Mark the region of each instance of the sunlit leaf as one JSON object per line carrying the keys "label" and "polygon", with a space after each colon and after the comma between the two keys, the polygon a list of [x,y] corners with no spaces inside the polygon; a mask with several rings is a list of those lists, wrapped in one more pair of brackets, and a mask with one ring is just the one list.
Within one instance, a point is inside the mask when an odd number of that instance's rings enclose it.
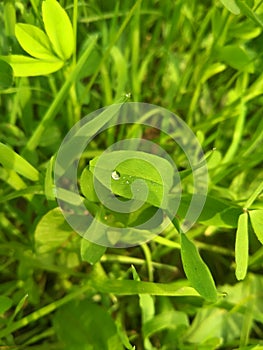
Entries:
{"label": "sunlit leaf", "polygon": [[45,0],[42,4],[42,12],[45,29],[48,36],[51,42],[56,53],[61,59],[66,60],[72,55],[74,48],[74,37],[72,25],[68,16],[66,12],[56,0]]}
{"label": "sunlit leaf", "polygon": [[17,23],[15,27],[15,33],[18,40],[20,44],[25,51],[32,56],[36,58],[47,60],[52,60],[56,59],[52,51],[51,45],[48,37],[42,30],[35,26],[28,24],[21,23]]}
{"label": "sunlit leaf", "polygon": [[31,57],[20,55],[11,55],[7,56],[1,56],[0,58],[10,64],[14,72],[14,76],[19,77],[46,75],[54,72],[60,69],[64,64],[64,62],[58,59],[50,60],[44,60],[36,59]]}

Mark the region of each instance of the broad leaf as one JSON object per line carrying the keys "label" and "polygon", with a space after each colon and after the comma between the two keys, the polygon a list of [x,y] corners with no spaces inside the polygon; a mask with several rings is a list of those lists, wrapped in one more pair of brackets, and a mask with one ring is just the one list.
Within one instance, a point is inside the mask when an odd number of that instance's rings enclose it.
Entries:
{"label": "broad leaf", "polygon": [[181,241],[181,251],[182,261],[185,273],[187,277],[193,288],[195,288],[203,297],[209,301],[214,302],[217,300],[217,292],[213,278],[210,271],[207,266],[202,259],[196,247],[192,241],[190,241],[185,233],[180,233]]}
{"label": "broad leaf", "polygon": [[10,87],[12,85],[13,81],[13,70],[11,66],[6,62],[4,60],[0,60],[0,89],[6,89]]}
{"label": "broad leaf", "polygon": [[117,329],[110,315],[100,306],[86,299],[82,300],[75,300],[67,304],[59,309],[54,318],[54,324],[57,335],[65,345],[65,349],[70,350],[120,350],[124,348],[117,333]]}
{"label": "broad leaf", "polygon": [[[97,157],[90,162],[90,169],[94,174],[98,181],[100,181],[106,188],[110,189],[113,193],[129,199],[134,198],[140,201],[149,203],[157,207],[166,208],[167,206],[167,195],[173,184],[173,178],[174,170],[171,164],[165,159],[155,155],[143,152],[135,151],[114,151],[103,157],[102,161]],[[118,164],[115,168],[114,164]]]}
{"label": "broad leaf", "polygon": [[29,163],[23,158],[10,148],[2,143],[0,141],[0,163],[7,169],[11,169],[18,173],[19,174],[33,181],[37,181],[39,177],[39,174],[37,170]]}
{"label": "broad leaf", "polygon": [[19,77],[37,76],[42,75],[46,75],[54,72],[60,69],[64,64],[64,62],[58,59],[50,60],[44,60],[36,59],[31,57],[20,55],[11,55],[7,56],[1,56],[0,58],[10,64],[14,72],[14,76]]}
{"label": "broad leaf", "polygon": [[236,276],[238,280],[242,280],[245,278],[247,271],[248,261],[249,251],[248,230],[248,213],[246,212],[239,216],[238,225],[236,236],[235,248],[236,268]]}
{"label": "broad leaf", "polygon": [[48,36],[53,46],[55,52],[61,59],[66,60],[70,58],[73,53],[74,47],[74,37],[72,25],[68,16],[66,12],[56,0],[47,0],[42,2],[42,13],[45,29]]}
{"label": "broad leaf", "polygon": [[256,235],[259,241],[263,244],[263,210],[250,210],[249,213],[251,224]]}
{"label": "broad leaf", "polygon": [[35,26],[29,24],[17,23],[15,27],[15,33],[20,45],[27,53],[36,58],[47,60],[53,60],[57,58],[53,55],[51,44],[48,37],[42,30]]}

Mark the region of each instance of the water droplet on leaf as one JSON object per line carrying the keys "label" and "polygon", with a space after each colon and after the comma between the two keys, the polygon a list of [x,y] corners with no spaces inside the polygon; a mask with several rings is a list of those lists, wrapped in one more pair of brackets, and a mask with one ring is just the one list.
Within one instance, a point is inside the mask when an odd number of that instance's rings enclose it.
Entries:
{"label": "water droplet on leaf", "polygon": [[120,175],[117,171],[113,171],[111,175],[112,179],[115,180],[119,180],[120,179]]}

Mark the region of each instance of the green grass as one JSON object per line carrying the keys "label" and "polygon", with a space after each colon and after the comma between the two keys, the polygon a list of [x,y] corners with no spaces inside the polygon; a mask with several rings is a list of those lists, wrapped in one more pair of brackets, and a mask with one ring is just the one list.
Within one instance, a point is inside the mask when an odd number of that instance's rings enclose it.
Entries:
{"label": "green grass", "polygon": [[[0,2],[0,99],[0,255],[1,267],[0,302],[0,349],[14,349],[117,350],[121,349],[154,350],[262,349],[263,231],[263,154],[262,150],[263,134],[263,75],[262,71],[263,1],[136,0],[112,1],[46,0],[44,6],[51,10],[46,17],[40,0]],[[143,102],[160,106],[178,115],[196,134],[206,158],[209,174],[207,201],[196,223],[184,237],[180,226],[187,211],[192,192],[193,180],[186,157],[172,139],[176,132],[167,135],[140,124],[111,127],[99,133],[83,152],[78,168],[79,182],[85,204],[98,220],[114,229],[142,223],[156,213],[163,192],[168,199],[173,192],[172,184],[163,186],[150,166],[145,165],[142,172],[138,172],[142,160],[123,163],[117,170],[145,182],[151,191],[158,186],[157,198],[152,192],[143,207],[131,214],[121,214],[103,207],[94,191],[92,173],[99,156],[111,145],[123,139],[144,137],[167,152],[180,171],[183,195],[176,219],[171,220],[163,232],[147,243],[127,248],[106,248],[82,239],[64,220],[55,198],[53,174],[57,153],[64,137],[73,125],[99,108],[128,101]],[[25,35],[27,27],[15,23],[30,24],[46,44],[44,51],[39,51],[35,41],[32,47]],[[131,198],[131,191],[115,183],[112,190],[125,201]],[[104,125],[104,115],[98,114],[91,124],[95,135]],[[63,198],[72,203],[77,199],[64,190]],[[60,15],[62,27],[52,27]],[[99,232],[99,226],[94,225],[90,231]],[[38,60],[25,58],[29,53]]]}

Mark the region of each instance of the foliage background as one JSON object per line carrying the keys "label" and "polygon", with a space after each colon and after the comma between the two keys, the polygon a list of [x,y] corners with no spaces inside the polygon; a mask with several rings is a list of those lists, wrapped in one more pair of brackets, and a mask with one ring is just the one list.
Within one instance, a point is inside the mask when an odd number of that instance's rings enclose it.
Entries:
{"label": "foliage background", "polygon": [[[0,179],[1,183],[0,198],[0,254],[1,264],[0,331],[1,345],[16,349],[72,349],[76,350],[103,349],[262,349],[263,303],[262,250],[262,148],[263,130],[262,107],[263,77],[262,73],[263,11],[262,1],[208,1],[160,1],[152,0],[134,1],[59,1],[60,6],[65,9],[73,26],[73,39],[68,31],[61,29],[59,40],[67,47],[72,40],[72,53],[59,59],[59,69],[47,75],[47,62],[35,69],[31,61],[18,71],[7,55],[29,55],[19,44],[15,23],[31,24],[43,30],[42,1],[5,0],[0,2],[1,42],[1,83],[0,108],[1,118]],[[201,219],[189,233],[213,274],[219,293],[218,301],[212,304],[199,297],[183,292],[180,288],[189,286],[183,270],[180,255],[180,239],[172,226],[153,241],[135,248],[103,250],[99,247],[82,243],[80,239],[65,223],[58,209],[52,190],[52,169],[54,157],[65,134],[82,117],[99,108],[122,100],[130,93],[131,100],[160,105],[179,115],[197,135],[206,154],[216,148],[208,162],[210,179],[209,188],[210,199],[206,209],[211,211],[210,219]],[[82,167],[91,159],[98,155],[116,139],[115,130],[109,130],[94,140],[85,155]],[[150,130],[150,138],[167,150],[183,169],[184,160],[162,135],[156,135]],[[257,212],[257,221],[244,212],[249,224],[238,222],[243,207],[250,212]],[[249,258],[244,267],[243,260],[248,252],[245,242],[249,238]],[[237,226],[241,237],[241,247],[237,248],[236,237]],[[241,274],[235,270],[238,260],[237,256],[241,257]],[[16,76],[4,62],[12,63]],[[55,22],[54,13],[49,12],[47,17]],[[142,135],[147,136],[147,130],[141,130]],[[225,216],[221,212],[230,209]]]}

